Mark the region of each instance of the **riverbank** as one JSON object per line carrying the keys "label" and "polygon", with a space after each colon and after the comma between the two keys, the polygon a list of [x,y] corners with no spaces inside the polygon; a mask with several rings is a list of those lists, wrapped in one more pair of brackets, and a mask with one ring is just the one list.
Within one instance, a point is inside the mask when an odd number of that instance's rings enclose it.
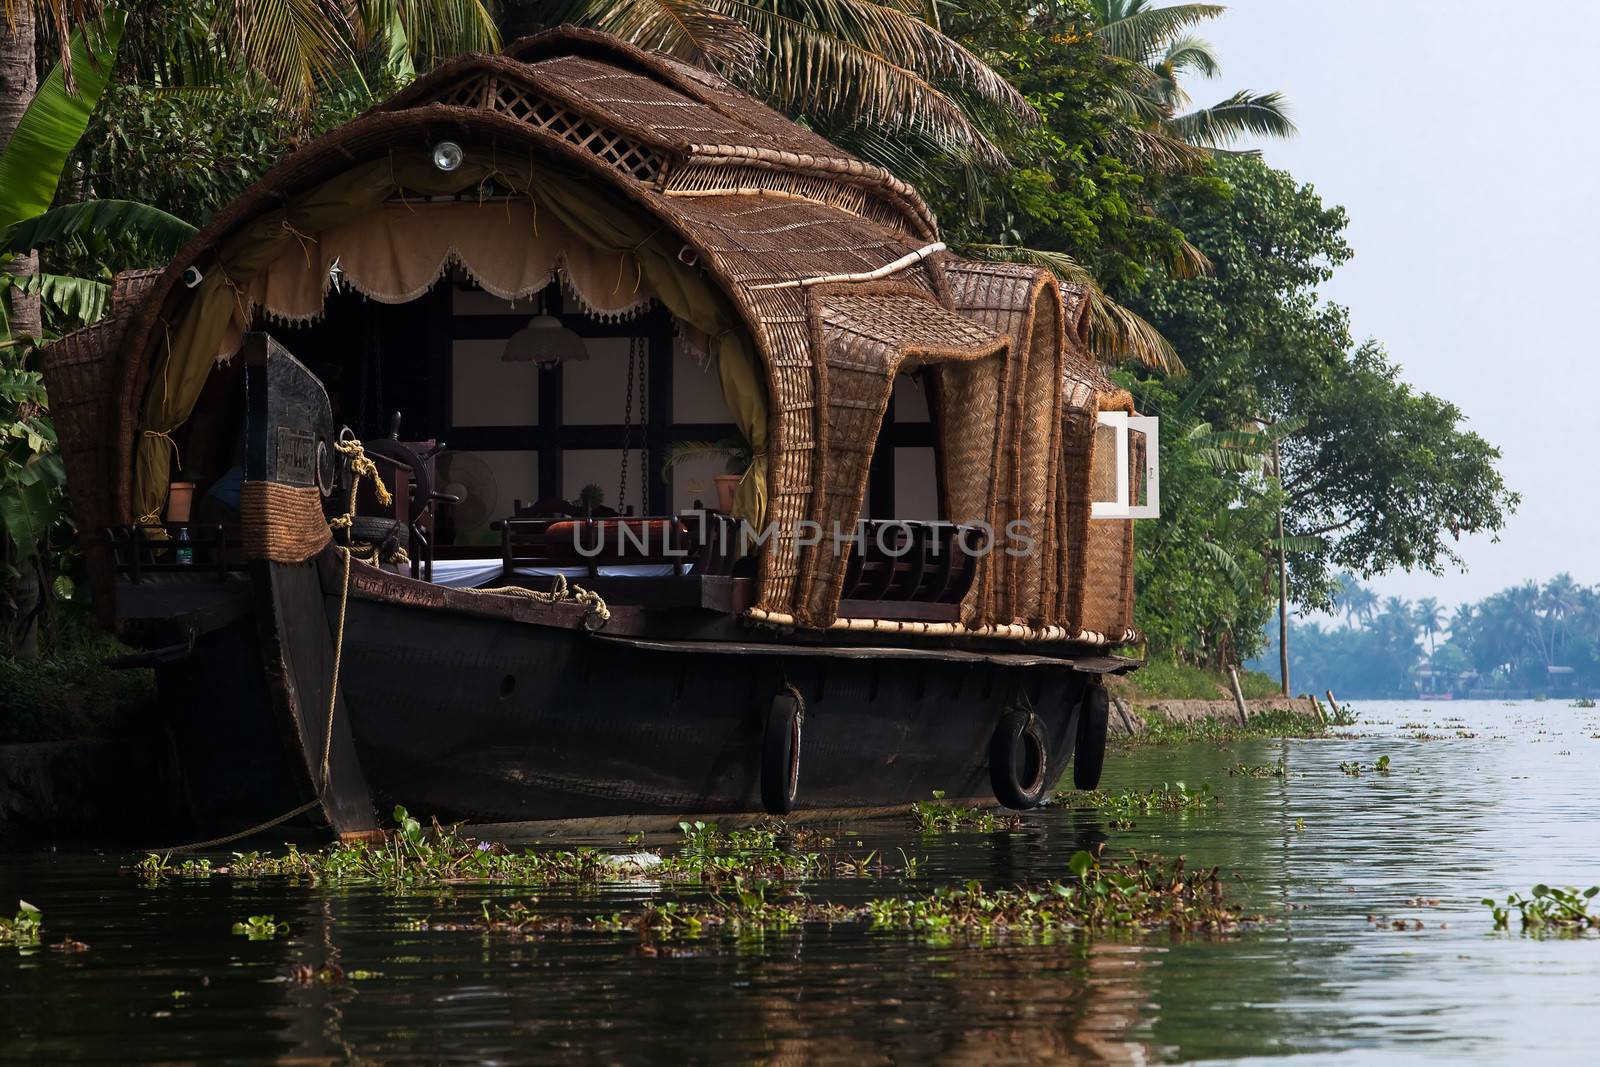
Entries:
{"label": "riverbank", "polygon": [[1285,697],[1278,690],[1278,682],[1260,672],[1240,671],[1238,684],[1244,698],[1242,704],[1231,693],[1231,678],[1196,667],[1165,661],[1154,661],[1134,674],[1112,679],[1109,685],[1114,701],[1109,733],[1116,743],[1162,743],[1243,737],[1313,737],[1325,733],[1328,726],[1341,724],[1325,720],[1330,709],[1307,696]]}

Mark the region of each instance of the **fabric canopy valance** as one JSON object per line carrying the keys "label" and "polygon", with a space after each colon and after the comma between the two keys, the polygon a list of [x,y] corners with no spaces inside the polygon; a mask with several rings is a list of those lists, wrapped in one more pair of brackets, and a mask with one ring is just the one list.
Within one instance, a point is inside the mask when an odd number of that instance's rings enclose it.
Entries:
{"label": "fabric canopy valance", "polygon": [[[488,291],[504,299],[526,298],[544,287],[558,269],[587,310],[603,316],[627,316],[658,299],[717,364],[725,399],[755,458],[736,495],[735,512],[759,526],[767,509],[768,395],[753,342],[715,283],[679,257],[681,242],[670,230],[607,190],[531,159],[517,164],[470,157],[454,173],[439,172],[425,154],[412,151],[359,165],[235,231],[218,249],[217,259],[188,300],[175,311],[142,413],[134,501],[137,514],[150,522],[160,513],[170,476],[171,434],[189,418],[214,361],[231,357],[259,313],[280,321],[305,322],[321,317],[335,262],[345,283],[381,302],[400,303],[420,297],[457,263]],[[488,181],[508,198],[433,200],[483,189]]]}

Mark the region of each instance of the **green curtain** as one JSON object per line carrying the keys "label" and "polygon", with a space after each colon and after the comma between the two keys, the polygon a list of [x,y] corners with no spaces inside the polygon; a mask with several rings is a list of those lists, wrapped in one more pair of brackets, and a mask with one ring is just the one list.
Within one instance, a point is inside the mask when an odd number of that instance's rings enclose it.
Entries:
{"label": "green curtain", "polygon": [[[135,512],[141,521],[155,521],[165,500],[175,448],[170,435],[189,418],[237,308],[248,322],[250,309],[241,307],[251,282],[294,243],[302,244],[333,226],[379,208],[400,189],[419,195],[451,195],[477,187],[487,179],[532,199],[538,211],[548,210],[579,239],[598,251],[633,257],[643,289],[655,295],[671,314],[709,336],[727,406],[755,457],[736,495],[735,514],[759,527],[765,516],[767,496],[768,395],[755,347],[733,308],[714,282],[678,257],[682,242],[666,225],[623,201],[606,186],[529,159],[514,163],[469,153],[458,170],[446,174],[433,166],[428,152],[411,151],[363,164],[315,187],[236,231],[218,250],[218,260],[170,325],[142,413],[134,496]],[[308,257],[308,269],[318,269],[315,257]]]}

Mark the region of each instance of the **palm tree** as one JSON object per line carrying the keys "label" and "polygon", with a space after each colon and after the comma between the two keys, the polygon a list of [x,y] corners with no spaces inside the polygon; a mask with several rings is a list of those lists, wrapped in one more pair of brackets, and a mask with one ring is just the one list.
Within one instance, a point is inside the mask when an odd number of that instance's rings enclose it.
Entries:
{"label": "palm tree", "polygon": [[1346,574],[1341,579],[1341,591],[1339,595],[1339,602],[1347,618],[1347,625],[1353,624],[1357,618],[1370,623],[1376,610],[1378,602],[1377,595],[1370,589],[1364,586],[1352,575]]}
{"label": "palm tree", "polygon": [[1414,610],[1416,622],[1428,641],[1430,657],[1435,649],[1434,636],[1440,632],[1443,619],[1443,610],[1435,598],[1429,597],[1418,600]]}
{"label": "palm tree", "polygon": [[546,23],[566,21],[594,26],[643,47],[716,70],[789,115],[797,117],[864,158],[890,166],[905,159],[900,147],[908,138],[955,157],[1002,168],[1006,159],[989,134],[993,128],[1037,121],[1032,108],[1016,89],[974,54],[940,30],[936,4],[914,0],[561,0],[540,13]]}
{"label": "palm tree", "polygon": [[1089,0],[1089,7],[1105,52],[1125,70],[1125,85],[1118,102],[1129,125],[1134,147],[1154,163],[1179,170],[1195,164],[1203,149],[1222,148],[1247,135],[1287,137],[1297,132],[1281,93],[1236,92],[1213,106],[1186,111],[1192,101],[1182,84],[1186,76],[1216,77],[1222,68],[1212,44],[1189,32],[1191,27],[1221,15],[1227,8],[1218,4],[1186,3],[1157,7],[1148,0]]}

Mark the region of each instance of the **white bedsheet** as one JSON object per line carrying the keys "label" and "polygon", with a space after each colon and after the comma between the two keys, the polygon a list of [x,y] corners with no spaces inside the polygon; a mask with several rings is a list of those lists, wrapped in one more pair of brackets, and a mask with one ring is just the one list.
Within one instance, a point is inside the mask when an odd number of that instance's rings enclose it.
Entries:
{"label": "white bedsheet", "polygon": [[[476,588],[499,583],[503,577],[503,565],[500,559],[450,559],[435,561],[433,567],[433,584],[454,588]],[[603,577],[666,577],[675,574],[672,564],[632,564],[599,567],[599,575]],[[582,579],[589,576],[586,567],[519,567],[514,570],[517,576],[525,578],[553,577],[559,574],[571,579]]]}

